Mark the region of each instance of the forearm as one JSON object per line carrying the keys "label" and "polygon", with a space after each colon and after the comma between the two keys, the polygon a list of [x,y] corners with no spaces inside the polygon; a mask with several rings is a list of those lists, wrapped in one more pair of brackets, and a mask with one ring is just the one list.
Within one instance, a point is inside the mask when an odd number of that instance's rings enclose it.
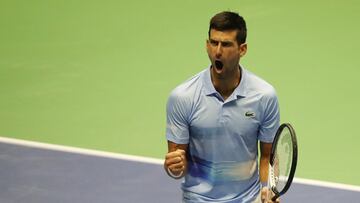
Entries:
{"label": "forearm", "polygon": [[269,163],[269,158],[268,156],[264,157],[262,156],[260,159],[260,166],[259,170],[260,178],[261,183],[266,184],[268,179]]}
{"label": "forearm", "polygon": [[265,143],[261,142],[260,145],[261,154],[260,157],[260,165],[259,170],[260,180],[263,184],[267,184],[269,168],[270,155],[271,153],[272,143]]}

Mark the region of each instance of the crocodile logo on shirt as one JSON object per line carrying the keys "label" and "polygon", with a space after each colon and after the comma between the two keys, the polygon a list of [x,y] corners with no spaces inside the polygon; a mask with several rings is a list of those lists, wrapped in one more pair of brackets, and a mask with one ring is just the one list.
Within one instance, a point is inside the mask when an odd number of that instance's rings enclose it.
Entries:
{"label": "crocodile logo on shirt", "polygon": [[245,116],[251,118],[255,117],[255,113],[251,111],[247,111],[245,114]]}

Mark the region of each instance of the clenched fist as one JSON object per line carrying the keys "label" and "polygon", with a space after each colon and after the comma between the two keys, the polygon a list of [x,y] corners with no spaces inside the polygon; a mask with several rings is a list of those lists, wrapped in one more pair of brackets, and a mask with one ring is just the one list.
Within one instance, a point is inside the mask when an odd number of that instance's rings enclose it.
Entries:
{"label": "clenched fist", "polygon": [[186,167],[187,169],[186,151],[181,149],[177,149],[177,150],[167,153],[165,157],[165,161],[164,165],[165,169],[171,177],[178,179],[179,178],[183,177],[185,175]]}

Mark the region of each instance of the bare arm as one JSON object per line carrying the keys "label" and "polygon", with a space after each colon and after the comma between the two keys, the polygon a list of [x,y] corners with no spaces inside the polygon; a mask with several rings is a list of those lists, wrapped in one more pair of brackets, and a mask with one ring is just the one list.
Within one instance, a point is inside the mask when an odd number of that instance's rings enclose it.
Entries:
{"label": "bare arm", "polygon": [[[263,183],[267,184],[268,179],[269,165],[272,143],[268,143],[260,142],[260,149],[261,153],[260,162],[260,181]],[[268,195],[270,191],[270,195],[272,192],[266,187],[264,188],[262,188],[261,195],[262,202],[271,203],[273,202],[270,200]],[[278,199],[274,202],[278,203],[281,201]]]}
{"label": "bare arm", "polygon": [[[167,172],[169,176],[177,179],[181,178],[186,174],[187,164],[186,152],[188,147],[188,144],[177,144],[173,142],[169,141],[168,142],[168,152],[165,157],[164,166],[165,171]],[[170,170],[170,171],[174,176],[170,175],[168,169]],[[175,176],[180,176],[178,177],[173,177]]]}
{"label": "bare arm", "polygon": [[260,142],[260,154],[261,152],[260,161],[260,181],[263,183],[267,183],[268,179],[268,174],[270,157],[272,145],[272,143],[268,143]]}

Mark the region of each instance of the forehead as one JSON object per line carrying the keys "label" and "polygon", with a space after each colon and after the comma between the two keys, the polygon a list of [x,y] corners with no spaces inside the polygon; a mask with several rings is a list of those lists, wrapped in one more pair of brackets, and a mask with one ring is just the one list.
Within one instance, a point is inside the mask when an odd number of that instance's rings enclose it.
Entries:
{"label": "forehead", "polygon": [[237,31],[235,30],[224,31],[220,31],[213,29],[211,29],[209,38],[213,40],[220,41],[236,41],[236,39]]}

